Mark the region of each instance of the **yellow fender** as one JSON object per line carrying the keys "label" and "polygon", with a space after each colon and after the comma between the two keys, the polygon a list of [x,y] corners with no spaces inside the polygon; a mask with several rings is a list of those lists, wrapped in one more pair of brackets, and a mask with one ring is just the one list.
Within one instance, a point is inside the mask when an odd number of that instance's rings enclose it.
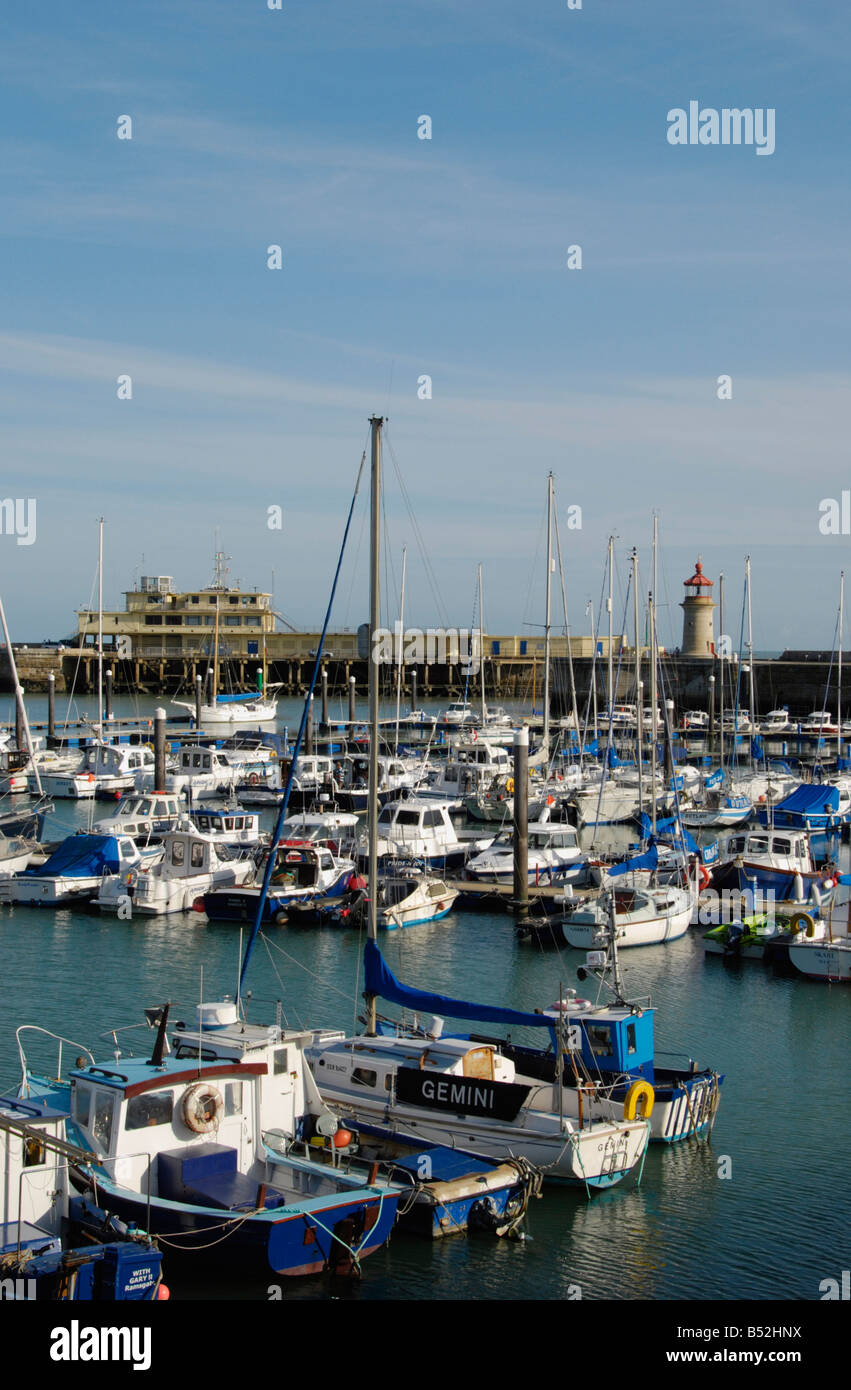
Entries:
{"label": "yellow fender", "polygon": [[815,926],[814,921],[811,915],[803,911],[799,911],[792,916],[789,921],[789,931],[794,934],[805,931],[807,936],[811,939],[815,936]]}
{"label": "yellow fender", "polygon": [[633,1083],[627,1092],[624,1103],[624,1119],[630,1121],[635,1119],[640,1109],[640,1117],[644,1119],[650,1119],[655,1101],[655,1090],[646,1080],[638,1080]]}

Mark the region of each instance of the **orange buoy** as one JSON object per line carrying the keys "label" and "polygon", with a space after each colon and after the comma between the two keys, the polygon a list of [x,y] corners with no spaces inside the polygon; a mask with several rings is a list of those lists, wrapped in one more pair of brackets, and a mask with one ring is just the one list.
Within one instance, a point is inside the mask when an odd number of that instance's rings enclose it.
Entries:
{"label": "orange buoy", "polygon": [[350,1131],[341,1128],[336,1131],[333,1137],[333,1143],[334,1147],[341,1148],[347,1147],[353,1140],[353,1136]]}
{"label": "orange buoy", "polygon": [[170,1289],[165,1284],[160,1283],[157,1289],[156,1298],[160,1301],[166,1301],[170,1299]]}

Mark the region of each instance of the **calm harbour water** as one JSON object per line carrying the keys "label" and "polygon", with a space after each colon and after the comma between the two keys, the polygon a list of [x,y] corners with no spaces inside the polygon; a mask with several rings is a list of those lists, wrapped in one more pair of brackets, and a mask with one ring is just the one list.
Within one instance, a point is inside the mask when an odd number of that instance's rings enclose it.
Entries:
{"label": "calm harbour water", "polygon": [[[389,1246],[365,1262],[363,1280],[346,1295],[355,1299],[565,1299],[579,1285],[583,1300],[819,1299],[819,1283],[848,1267],[847,1231],[851,1209],[846,1164],[851,990],[773,975],[754,962],[731,967],[704,957],[699,928],[670,945],[622,953],[627,995],[653,995],[657,1050],[685,1053],[727,1075],[712,1139],[649,1151],[640,1187],[624,1186],[589,1202],[575,1190],[550,1186],[529,1213],[526,1242],[460,1237],[432,1243],[395,1234]],[[141,1021],[143,1007],[171,998],[188,1014],[198,1001],[202,972],[205,998],[233,992],[238,969],[239,931],[193,914],[129,923],[86,913],[0,907],[0,1080],[5,1090],[17,1080],[14,1028],[21,1023],[40,1024],[111,1057],[111,1045],[99,1039],[111,1027]],[[562,985],[574,986],[582,952],[544,953],[517,943],[509,915],[454,913],[440,923],[383,936],[382,948],[393,971],[406,981],[465,997],[529,1009],[550,1004]],[[355,933],[310,929],[281,929],[255,950],[247,984],[253,992],[248,1017],[271,1021],[279,999],[287,1023],[353,1027],[361,943]],[[269,1281],[213,1283],[198,1277],[171,1281],[175,1298],[266,1299]],[[89,808],[58,803],[55,838],[87,822]],[[332,1296],[324,1280],[285,1283],[285,1299],[323,1299]],[[283,718],[294,728],[297,708],[288,702]],[[95,816],[108,814],[108,804],[96,803]],[[32,718],[41,717],[39,700],[32,700]]]}

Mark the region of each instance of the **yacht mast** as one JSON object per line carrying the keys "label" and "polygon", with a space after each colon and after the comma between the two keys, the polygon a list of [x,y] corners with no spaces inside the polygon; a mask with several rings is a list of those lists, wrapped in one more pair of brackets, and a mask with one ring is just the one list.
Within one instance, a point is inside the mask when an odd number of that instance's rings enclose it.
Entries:
{"label": "yacht mast", "polygon": [[638,565],[637,547],[632,552],[634,622],[635,644],[636,704],[636,755],[638,771],[639,813],[643,812],[643,780],[641,736],[642,729],[641,692],[641,646],[639,624]]}
{"label": "yacht mast", "polygon": [[749,690],[749,716],[751,739],[755,732],[754,676],[753,665],[753,644],[752,621],[751,586],[750,557],[746,556],[746,565],[748,640]]}
{"label": "yacht mast", "polygon": [[24,692],[20,684],[14,653],[7,625],[2,599],[0,597],[0,622],[6,646],[15,697],[21,714],[26,743],[39,797],[43,796],[43,791],[38,763],[35,756],[30,727],[23,698]]}
{"label": "yacht mast", "polygon": [[608,593],[607,600],[608,622],[608,717],[611,724],[614,708],[613,653],[612,649],[613,637],[613,549],[614,537],[610,535],[608,543]]}
{"label": "yacht mast", "polygon": [[[368,687],[369,722],[369,760],[367,828],[369,849],[368,876],[368,939],[377,942],[377,906],[378,884],[377,849],[378,791],[379,672],[379,667],[375,657],[375,635],[379,627],[380,584],[379,561],[380,526],[381,440],[382,417],[372,416],[370,420],[371,430],[371,522],[370,545],[370,627]],[[367,995],[367,1035],[374,1036],[376,1032],[376,995]]]}
{"label": "yacht mast", "polygon": [[843,626],[844,591],[844,570],[840,575],[840,595],[838,629],[838,670],[837,693],[837,757],[840,758],[842,749],[841,740],[842,658]]}
{"label": "yacht mast", "polygon": [[102,656],[103,648],[103,586],[102,581],[103,559],[103,516],[99,520],[98,584],[98,703],[97,707],[98,717],[98,737],[103,739],[103,660]]}
{"label": "yacht mast", "polygon": [[480,674],[481,704],[481,717],[482,727],[485,727],[487,714],[486,703],[484,657],[484,628],[483,605],[483,574],[481,562],[478,567],[479,609],[479,652]]}
{"label": "yacht mast", "polygon": [[396,686],[395,746],[398,755],[401,689],[404,640],[404,610],[407,548],[403,546],[402,555],[400,605],[400,612],[397,663]]}
{"label": "yacht mast", "polygon": [[553,475],[551,471],[548,476],[547,505],[547,560],[546,591],[545,636],[543,709],[543,746],[545,757],[549,755],[550,702],[550,645],[551,623],[551,576],[553,563],[552,558],[552,514],[553,492]]}

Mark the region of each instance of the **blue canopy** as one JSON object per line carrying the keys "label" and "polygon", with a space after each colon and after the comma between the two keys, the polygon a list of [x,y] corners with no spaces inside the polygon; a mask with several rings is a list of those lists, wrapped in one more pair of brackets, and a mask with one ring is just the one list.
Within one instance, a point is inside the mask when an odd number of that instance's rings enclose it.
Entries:
{"label": "blue canopy", "polygon": [[607,750],[607,764],[610,769],[616,768],[620,765],[620,761],[614,747],[609,747]]}
{"label": "blue canopy", "polygon": [[649,850],[643,854],[639,855],[610,867],[608,871],[610,877],[616,877],[637,870],[652,870],[658,867],[658,852],[655,842],[652,842]]}
{"label": "blue canopy", "polygon": [[765,756],[763,744],[759,735],[755,735],[751,741],[752,758],[756,761],[763,761]]}
{"label": "blue canopy", "polygon": [[118,842],[114,836],[98,835],[80,832],[66,838],[44,864],[36,868],[30,868],[25,871],[28,876],[40,877],[52,875],[84,878],[99,875],[105,870],[110,873],[118,873],[122,867],[119,852]]}
{"label": "blue canopy", "polygon": [[365,992],[393,1003],[419,1011],[440,1015],[447,1014],[451,1017],[529,1027],[546,1027],[555,1035],[553,1020],[542,1015],[468,1002],[406,986],[397,980],[385,962],[376,943],[367,940],[364,950],[365,976]]}
{"label": "blue canopy", "polygon": [[224,704],[237,702],[246,703],[250,703],[262,698],[262,691],[250,691],[239,694],[218,694],[216,698],[216,703]]}
{"label": "blue canopy", "polygon": [[775,810],[780,811],[807,814],[835,813],[839,806],[839,792],[837,788],[826,784],[802,784],[785,798],[777,803]]}

